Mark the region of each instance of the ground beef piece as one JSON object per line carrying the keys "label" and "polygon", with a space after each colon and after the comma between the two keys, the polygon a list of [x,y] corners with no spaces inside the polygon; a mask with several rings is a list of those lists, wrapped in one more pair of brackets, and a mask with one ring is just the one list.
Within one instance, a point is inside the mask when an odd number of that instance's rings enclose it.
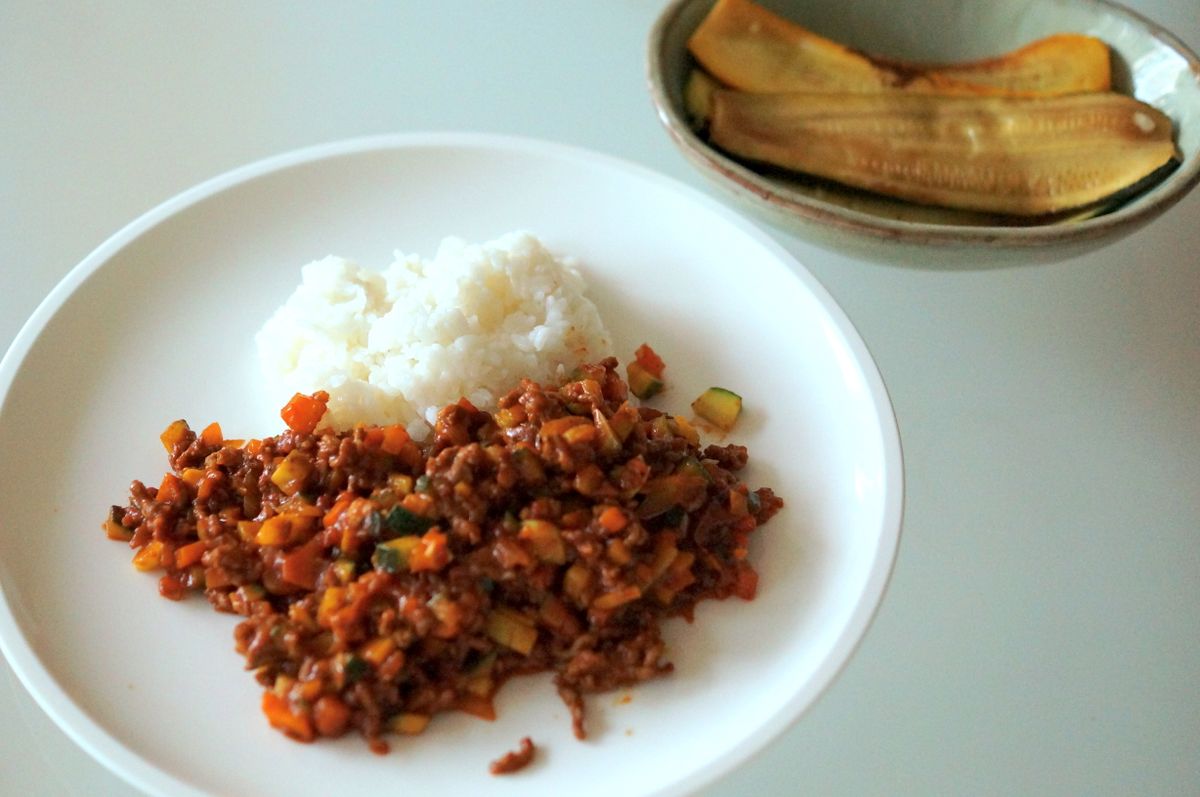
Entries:
{"label": "ground beef piece", "polygon": [[489,770],[491,774],[496,775],[507,774],[519,771],[531,763],[535,755],[536,747],[528,736],[520,740],[518,750],[508,752],[490,764]]}
{"label": "ground beef piece", "polygon": [[[262,707],[271,725],[302,742],[357,730],[377,752],[388,748],[383,736],[420,733],[436,712],[454,710],[494,718],[493,697],[510,676],[551,671],[577,736],[584,737],[584,696],[664,676],[671,672],[660,630],[664,618],[691,615],[702,599],[753,598],[758,577],[747,558],[749,537],[783,505],[769,488],[752,490],[735,475],[748,461],[744,446],[700,446],[663,412],[630,404],[614,358],[581,368],[564,386],[540,385],[525,379],[488,414],[461,400],[439,412],[432,441],[421,447],[399,426],[360,426],[342,433],[310,426],[260,440],[223,442],[215,424],[198,435],[178,421],[164,435],[173,468],[158,488],[134,481],[127,506],[109,509],[108,536],[130,543],[138,569],[159,572],[162,595],[173,598],[202,590],[216,609],[241,615],[234,645],[265,690]],[[493,764],[494,773],[514,772],[530,762],[535,747],[527,740]],[[299,401],[319,405],[318,394]]]}

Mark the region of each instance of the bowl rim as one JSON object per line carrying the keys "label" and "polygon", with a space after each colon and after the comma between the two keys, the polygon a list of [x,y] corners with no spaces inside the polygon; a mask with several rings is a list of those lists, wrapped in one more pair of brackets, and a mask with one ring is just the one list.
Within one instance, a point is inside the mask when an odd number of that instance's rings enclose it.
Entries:
{"label": "bowl rim", "polygon": [[[695,168],[733,194],[775,214],[889,242],[932,245],[989,244],[1023,248],[1099,239],[1123,230],[1132,230],[1170,208],[1200,182],[1200,154],[1187,159],[1158,185],[1147,192],[1144,203],[1129,204],[1105,214],[1069,224],[1017,227],[993,225],[944,224],[896,220],[838,205],[777,184],[717,150],[701,139],[670,99],[663,76],[665,36],[685,9],[708,0],[670,0],[653,24],[647,41],[646,80],[657,115],[676,147]],[[1123,18],[1183,58],[1196,83],[1200,86],[1200,57],[1169,30],[1136,11],[1111,0],[1076,0],[1079,4]]]}

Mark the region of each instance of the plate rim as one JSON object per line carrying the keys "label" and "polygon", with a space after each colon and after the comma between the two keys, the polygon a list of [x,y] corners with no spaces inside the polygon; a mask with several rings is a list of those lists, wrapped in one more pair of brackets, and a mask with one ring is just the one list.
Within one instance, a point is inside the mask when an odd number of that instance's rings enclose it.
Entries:
{"label": "plate rim", "polygon": [[[116,231],[67,272],[29,316],[0,360],[0,424],[15,379],[47,324],[87,279],[138,238],[193,205],[251,180],[303,164],[369,152],[438,147],[501,151],[554,158],[601,167],[653,183],[717,215],[772,255],[769,266],[799,280],[817,299],[855,356],[871,399],[881,443],[884,490],[878,542],[867,579],[846,622],[807,685],[739,743],[685,777],[650,794],[654,797],[683,795],[723,777],[757,755],[814,707],[848,665],[878,614],[895,567],[903,522],[905,499],[904,457],[894,406],[876,362],[853,322],[819,280],[791,253],[753,221],[691,185],[637,162],[580,146],[531,137],[478,132],[428,131],[380,134],[340,139],[287,151],[243,164],[203,181],[159,203]],[[149,793],[211,797],[209,793],[138,754],[100,726],[50,674],[17,621],[0,580],[0,650],[23,687],[60,730],[98,763],[134,787]]]}

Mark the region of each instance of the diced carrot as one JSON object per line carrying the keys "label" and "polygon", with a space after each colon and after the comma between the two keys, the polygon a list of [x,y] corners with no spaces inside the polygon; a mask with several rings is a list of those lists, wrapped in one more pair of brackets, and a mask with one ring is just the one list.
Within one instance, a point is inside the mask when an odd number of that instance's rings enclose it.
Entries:
{"label": "diced carrot", "polygon": [[461,397],[457,403],[459,407],[471,413],[475,413],[479,411],[475,405],[465,397]]}
{"label": "diced carrot", "polygon": [[206,471],[201,468],[185,468],[180,474],[183,481],[194,487],[200,484],[205,475]]}
{"label": "diced carrot", "polygon": [[318,391],[310,396],[297,392],[288,403],[281,409],[281,417],[290,429],[302,434],[311,434],[316,428],[327,408],[329,397],[325,391]]}
{"label": "diced carrot", "polygon": [[303,545],[288,553],[283,559],[281,569],[281,576],[284,581],[309,590],[315,589],[317,578],[317,557],[321,549],[319,538],[313,538],[307,544]]}
{"label": "diced carrot", "polygon": [[219,423],[213,422],[203,429],[200,435],[200,439],[203,444],[209,446],[218,446],[222,444],[223,440],[223,435]]}
{"label": "diced carrot", "polygon": [[284,546],[290,539],[292,534],[291,525],[291,516],[287,514],[273,516],[262,522],[255,535],[255,543],[261,546]]}
{"label": "diced carrot", "polygon": [[185,484],[180,478],[171,473],[164,474],[164,476],[157,492],[155,500],[161,503],[172,504],[179,503],[186,499],[187,494]]}
{"label": "diced carrot", "polygon": [[581,529],[587,525],[591,520],[592,514],[589,509],[580,509],[564,513],[560,519],[559,524],[563,529]]}
{"label": "diced carrot", "polygon": [[370,662],[377,667],[396,649],[396,642],[391,636],[379,636],[364,644],[359,650],[359,655],[364,659]]}
{"label": "diced carrot", "polygon": [[588,425],[594,432],[595,428],[588,419],[580,416],[569,415],[545,421],[542,425],[540,432],[541,439],[546,439],[563,435],[568,430],[574,427]]}
{"label": "diced carrot", "polygon": [[414,442],[410,440],[402,448],[400,452],[397,456],[398,462],[403,467],[413,471],[424,467],[424,462],[420,447]]}
{"label": "diced carrot", "polygon": [[433,500],[430,496],[423,493],[414,492],[403,497],[400,502],[400,506],[409,511],[415,514],[423,516],[427,515],[433,507]]}
{"label": "diced carrot", "polygon": [[331,627],[333,614],[342,607],[346,589],[342,587],[328,587],[322,595],[318,610],[317,620],[319,625],[326,628]]}
{"label": "diced carrot", "polygon": [[341,515],[349,506],[353,499],[353,496],[344,496],[337,501],[323,517],[323,526],[327,528],[333,526]]}
{"label": "diced carrot", "polygon": [[133,538],[133,531],[127,528],[123,525],[121,520],[122,514],[119,507],[113,507],[103,526],[106,532],[107,539],[126,542]]}
{"label": "diced carrot", "polygon": [[644,343],[639,346],[635,352],[635,360],[646,370],[657,378],[661,378],[665,368],[665,364],[659,355],[647,344]]}
{"label": "diced carrot", "polygon": [[262,522],[246,520],[239,520],[237,523],[237,530],[239,535],[244,542],[248,542],[255,541],[258,532],[262,526]]}
{"label": "diced carrot", "polygon": [[169,425],[160,435],[160,440],[168,453],[171,454],[176,444],[182,441],[190,430],[186,422],[182,420],[176,420]]}
{"label": "diced carrot", "polygon": [[201,479],[197,486],[196,498],[201,501],[205,501],[217,492],[222,482],[219,471],[213,471],[213,477]]}
{"label": "diced carrot", "polygon": [[628,519],[625,514],[619,507],[613,506],[609,506],[601,512],[597,520],[600,526],[606,531],[610,533],[618,533],[626,528],[628,524]]}
{"label": "diced carrot", "polygon": [[381,447],[384,439],[384,429],[377,426],[372,426],[364,430],[364,443],[367,448],[376,449]]}
{"label": "diced carrot", "polygon": [[323,690],[323,683],[319,680],[300,681],[294,692],[299,699],[310,702],[310,703],[320,697]]}
{"label": "diced carrot", "polygon": [[606,553],[608,558],[614,563],[620,565],[628,564],[632,559],[632,555],[624,541],[620,537],[612,540],[608,543]]}
{"label": "diced carrot", "polygon": [[305,715],[294,713],[290,708],[286,700],[271,691],[265,691],[262,700],[262,710],[271,725],[295,740],[303,742],[311,742],[315,735],[311,720]]}
{"label": "diced carrot", "polygon": [[745,600],[752,600],[756,595],[758,580],[758,574],[747,564],[743,562],[740,564],[737,577],[734,588],[734,594]]}
{"label": "diced carrot", "polygon": [[383,451],[389,454],[398,455],[402,452],[405,445],[411,439],[403,425],[395,424],[383,428],[383,438],[380,446]]}
{"label": "diced carrot", "polygon": [[175,565],[176,569],[183,570],[199,563],[207,545],[202,541],[198,541],[183,546],[176,550],[175,555]]}
{"label": "diced carrot", "polygon": [[170,575],[164,575],[159,582],[158,591],[161,596],[168,599],[177,601],[182,599],[186,591],[184,585],[177,577]]}
{"label": "diced carrot", "polygon": [[446,535],[435,527],[428,529],[421,538],[421,543],[409,554],[409,568],[411,572],[430,571],[438,571],[445,567],[450,560],[451,556]]}

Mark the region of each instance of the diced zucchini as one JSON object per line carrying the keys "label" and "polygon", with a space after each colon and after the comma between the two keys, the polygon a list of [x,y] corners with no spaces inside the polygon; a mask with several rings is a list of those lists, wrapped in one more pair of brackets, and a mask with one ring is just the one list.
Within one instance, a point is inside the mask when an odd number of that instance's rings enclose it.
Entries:
{"label": "diced zucchini", "polygon": [[391,534],[401,536],[422,534],[434,525],[434,520],[417,514],[401,506],[397,505],[392,508],[384,518],[384,526]]}
{"label": "diced zucchini", "polygon": [[488,616],[486,622],[486,634],[496,642],[524,655],[528,655],[536,643],[538,633],[531,620],[515,610],[501,607],[492,611]]}
{"label": "diced zucchini", "polygon": [[637,424],[640,418],[638,410],[627,402],[622,404],[609,420],[609,424],[617,438],[623,443]]}
{"label": "diced zucchini", "polygon": [[648,519],[662,515],[672,508],[691,503],[698,493],[704,491],[706,483],[699,476],[683,472],[677,473],[651,480],[646,486],[644,498],[636,510],[639,518]]}
{"label": "diced zucchini", "polygon": [[294,495],[304,486],[313,468],[313,463],[309,457],[297,449],[293,449],[278,465],[270,477],[272,482],[286,495]]}
{"label": "diced zucchini", "polygon": [[567,569],[563,579],[563,592],[581,605],[591,582],[591,575],[588,569],[581,562],[577,562]]}
{"label": "diced zucchini", "polygon": [[637,585],[629,584],[614,589],[598,597],[592,601],[591,607],[600,610],[608,610],[616,608],[641,597],[642,591]]}
{"label": "diced zucchini", "polygon": [[471,678],[475,678],[490,675],[494,666],[497,656],[497,652],[493,649],[481,657],[467,669],[466,674]]}
{"label": "diced zucchini", "polygon": [[371,559],[373,567],[380,572],[395,573],[405,572],[409,570],[409,562],[411,554],[421,543],[420,538],[415,536],[403,536],[377,545]]}
{"label": "diced zucchini", "polygon": [[563,564],[566,560],[566,550],[558,527],[553,523],[548,521],[535,519],[529,519],[522,522],[518,538],[528,542],[533,552],[540,560],[554,564]]}
{"label": "diced zucchini", "polygon": [[669,416],[669,424],[672,430],[679,436],[683,438],[692,445],[699,445],[699,433],[691,423],[685,418],[681,416]]}
{"label": "diced zucchini", "polygon": [[123,514],[123,510],[119,507],[114,505],[111,508],[107,519],[104,524],[104,528],[109,539],[119,541],[129,541],[133,536],[134,532],[123,525],[121,521]]}
{"label": "diced zucchini", "polygon": [[704,480],[705,484],[712,484],[713,478],[709,472],[697,458],[693,456],[686,456],[680,463],[677,469],[678,472],[685,473],[697,476]]}
{"label": "diced zucchini", "polygon": [[617,435],[606,417],[600,409],[596,407],[593,411],[594,422],[599,438],[599,451],[610,456],[619,453],[622,447],[622,441]]}
{"label": "diced zucchini", "polygon": [[663,381],[655,376],[643,366],[637,362],[632,362],[627,365],[628,384],[631,392],[640,399],[647,399],[662,391],[664,386]]}
{"label": "diced zucchini", "polygon": [[682,524],[687,514],[681,506],[674,506],[659,516],[660,523],[665,526],[670,527],[677,527]]}
{"label": "diced zucchini", "polygon": [[344,658],[340,661],[345,684],[349,685],[357,682],[370,673],[371,667],[369,663],[364,659],[354,654],[344,654]]}
{"label": "diced zucchini", "polygon": [[721,387],[710,387],[690,405],[697,415],[724,431],[731,430],[741,411],[742,399],[740,395]]}
{"label": "diced zucchini", "polygon": [[338,580],[342,584],[347,584],[355,578],[357,566],[353,560],[345,558],[340,558],[333,563],[333,570]]}

